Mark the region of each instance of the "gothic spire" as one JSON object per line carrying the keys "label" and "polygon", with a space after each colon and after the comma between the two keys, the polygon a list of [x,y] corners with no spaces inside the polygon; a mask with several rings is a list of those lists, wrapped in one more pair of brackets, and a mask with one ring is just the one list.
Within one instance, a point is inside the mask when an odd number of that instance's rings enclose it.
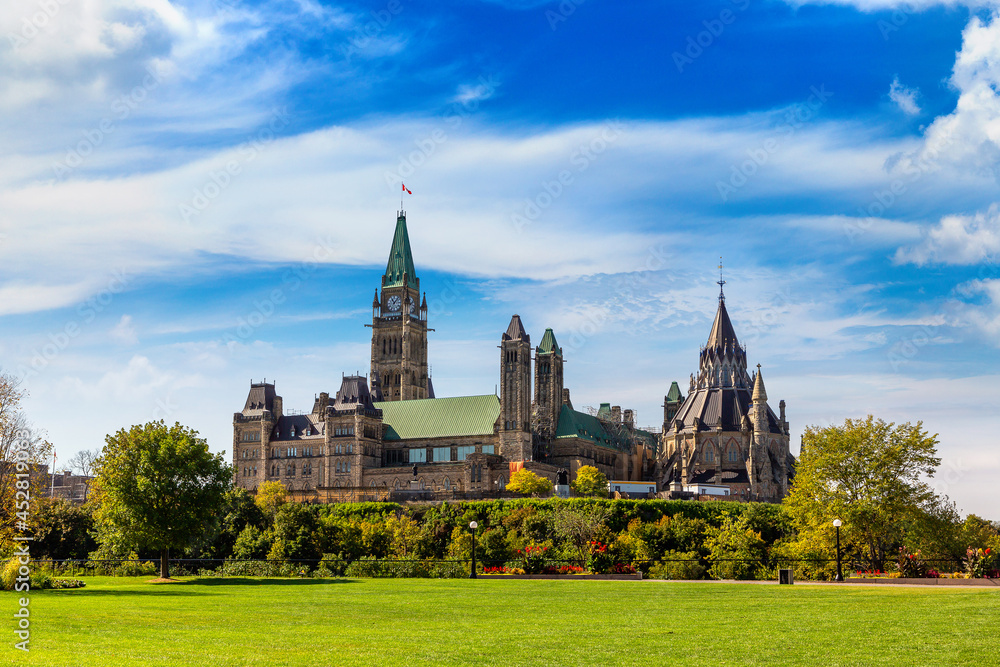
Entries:
{"label": "gothic spire", "polygon": [[767,396],[762,376],[760,363],[756,366],[758,370],[755,377],[753,388],[752,399],[754,403],[766,403],[767,399]]}
{"label": "gothic spire", "polygon": [[418,289],[418,280],[416,276],[407,230],[405,212],[400,211],[397,218],[397,223],[385,273],[382,280],[382,287],[396,287],[406,285],[414,289]]}

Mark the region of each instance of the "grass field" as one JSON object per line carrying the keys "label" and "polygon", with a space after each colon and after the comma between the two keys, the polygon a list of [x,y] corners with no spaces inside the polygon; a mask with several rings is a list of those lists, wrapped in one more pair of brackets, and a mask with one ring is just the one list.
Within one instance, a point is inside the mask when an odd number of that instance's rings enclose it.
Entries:
{"label": "grass field", "polygon": [[147,579],[93,578],[83,590],[33,592],[31,596],[31,653],[25,654],[12,648],[17,593],[0,593],[8,626],[0,653],[7,663],[66,666],[165,665],[711,665],[1000,665],[1000,591],[932,588],[787,586],[623,581],[369,580],[195,579],[178,584],[148,584]]}

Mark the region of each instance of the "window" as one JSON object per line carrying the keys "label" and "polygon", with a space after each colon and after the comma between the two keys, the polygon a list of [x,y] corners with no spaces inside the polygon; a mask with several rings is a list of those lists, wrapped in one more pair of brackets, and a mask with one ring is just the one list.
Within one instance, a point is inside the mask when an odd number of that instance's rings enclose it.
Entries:
{"label": "window", "polygon": [[293,447],[288,449],[288,456],[293,457],[297,456],[297,448]]}
{"label": "window", "polygon": [[495,453],[495,446],[493,445],[485,445],[483,446],[482,447],[482,453],[485,454],[489,454],[491,455]]}
{"label": "window", "polygon": [[306,426],[308,427],[305,428],[304,435],[308,436],[312,435],[312,432],[311,427]]}
{"label": "window", "polygon": [[347,447],[347,452],[348,454],[352,454],[353,452],[353,444],[348,444]]}
{"label": "window", "polygon": [[729,453],[729,462],[738,462],[739,458],[737,448],[730,448]]}
{"label": "window", "polygon": [[415,448],[409,450],[409,463],[413,464],[418,463],[427,463],[427,448]]}
{"label": "window", "polygon": [[457,460],[462,461],[466,460],[467,456],[475,453],[475,445],[471,446],[461,446],[457,448]]}
{"label": "window", "polygon": [[337,454],[341,454],[341,445],[336,445],[334,449],[335,450],[334,453]]}
{"label": "window", "polygon": [[451,446],[447,447],[435,447],[433,450],[433,462],[443,462],[451,460]]}
{"label": "window", "polygon": [[450,491],[451,489],[451,483],[449,478],[445,476],[444,483],[444,487],[446,491]]}
{"label": "window", "polygon": [[290,437],[295,437],[296,433],[296,430],[294,424],[290,429]]}
{"label": "window", "polygon": [[706,446],[704,454],[704,458],[705,462],[714,462],[714,456],[712,448],[710,446]]}
{"label": "window", "polygon": [[289,476],[294,476],[295,474],[296,467],[294,463],[289,463],[286,470],[286,475]]}

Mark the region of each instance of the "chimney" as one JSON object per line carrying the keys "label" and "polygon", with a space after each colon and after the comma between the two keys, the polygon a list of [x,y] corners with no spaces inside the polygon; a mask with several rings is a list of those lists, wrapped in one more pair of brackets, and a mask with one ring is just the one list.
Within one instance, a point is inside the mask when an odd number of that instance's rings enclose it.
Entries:
{"label": "chimney", "polygon": [[627,409],[623,411],[623,416],[624,426],[628,429],[634,429],[635,424],[634,411],[631,409]]}
{"label": "chimney", "polygon": [[612,423],[618,425],[622,423],[622,411],[620,406],[612,406],[611,411],[611,419]]}

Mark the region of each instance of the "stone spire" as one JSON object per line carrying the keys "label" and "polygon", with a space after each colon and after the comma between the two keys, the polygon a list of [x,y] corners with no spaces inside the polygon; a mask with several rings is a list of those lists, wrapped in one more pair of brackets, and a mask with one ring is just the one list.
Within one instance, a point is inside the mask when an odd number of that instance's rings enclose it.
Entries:
{"label": "stone spire", "polygon": [[766,403],[767,399],[767,396],[762,376],[760,363],[756,367],[758,369],[753,387],[752,399],[754,403]]}

